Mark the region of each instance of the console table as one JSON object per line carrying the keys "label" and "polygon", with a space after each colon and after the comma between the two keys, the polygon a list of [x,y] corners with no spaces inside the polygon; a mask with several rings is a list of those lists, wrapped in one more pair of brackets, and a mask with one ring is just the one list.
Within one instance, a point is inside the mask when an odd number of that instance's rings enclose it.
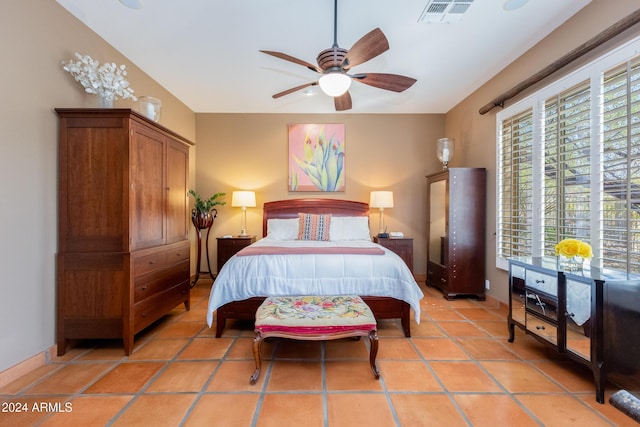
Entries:
{"label": "console table", "polygon": [[640,369],[640,304],[630,304],[630,300],[640,301],[640,276],[624,272],[589,267],[573,271],[564,271],[555,257],[516,257],[509,260],[509,313],[508,318],[509,342],[514,342],[516,326],[570,358],[588,366],[593,373],[596,391],[596,401],[604,404],[604,393],[608,375],[615,372],[637,376]]}

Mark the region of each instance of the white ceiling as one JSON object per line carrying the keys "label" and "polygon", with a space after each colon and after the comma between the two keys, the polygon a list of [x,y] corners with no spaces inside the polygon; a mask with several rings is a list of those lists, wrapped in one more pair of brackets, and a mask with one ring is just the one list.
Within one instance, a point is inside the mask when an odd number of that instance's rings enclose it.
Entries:
{"label": "white ceiling", "polygon": [[[294,113],[334,113],[333,99],[321,93],[316,85],[314,96],[307,96],[302,90],[278,99],[272,99],[272,94],[318,79],[319,75],[299,65],[263,54],[259,50],[279,51],[314,64],[317,53],[332,46],[334,2],[330,0],[143,0],[143,9],[129,9],[116,0],[56,0],[64,7],[195,112]],[[352,113],[445,113],[591,1],[589,0],[531,0],[516,11],[503,11],[504,0],[475,0],[459,22],[446,24],[429,24],[418,21],[429,0],[339,0],[337,40],[340,47],[348,49],[361,37],[378,26],[389,40],[390,50],[365,63],[353,68],[352,73],[393,73],[417,78],[417,83],[403,93],[390,92],[358,83],[353,84],[350,91],[353,101]],[[95,58],[103,63],[111,58]]]}

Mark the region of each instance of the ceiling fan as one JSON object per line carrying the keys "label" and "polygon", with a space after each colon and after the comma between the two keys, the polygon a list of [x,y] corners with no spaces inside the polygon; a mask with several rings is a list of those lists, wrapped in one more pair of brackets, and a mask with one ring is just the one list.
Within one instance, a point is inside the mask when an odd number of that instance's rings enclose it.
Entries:
{"label": "ceiling fan", "polygon": [[312,71],[322,74],[318,81],[308,83],[291,88],[273,95],[276,99],[311,86],[319,85],[326,94],[333,97],[336,110],[341,111],[352,109],[352,101],[348,90],[353,80],[378,88],[396,92],[401,92],[409,88],[415,83],[416,79],[396,74],[378,73],[369,73],[347,74],[350,69],[376,57],[389,49],[388,40],[379,28],[374,29],[361,38],[348,50],[339,47],[337,43],[337,0],[334,0],[334,42],[331,48],[321,51],[317,57],[317,67],[305,61],[280,52],[259,50],[263,53],[304,66]]}

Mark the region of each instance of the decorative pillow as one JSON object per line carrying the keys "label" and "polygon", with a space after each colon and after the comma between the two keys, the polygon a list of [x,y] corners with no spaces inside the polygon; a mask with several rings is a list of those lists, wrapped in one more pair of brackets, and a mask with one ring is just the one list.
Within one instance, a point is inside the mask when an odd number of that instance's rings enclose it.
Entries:
{"label": "decorative pillow", "polygon": [[299,226],[297,238],[299,240],[321,240],[328,241],[330,237],[331,214],[323,214],[323,215],[299,213]]}
{"label": "decorative pillow", "polygon": [[267,219],[267,239],[274,240],[296,240],[298,236],[299,224],[299,218],[293,218],[289,219]]}
{"label": "decorative pillow", "polygon": [[371,241],[371,236],[369,226],[369,220],[368,216],[359,216],[345,217],[333,216],[330,225],[330,241],[351,240],[366,240]]}

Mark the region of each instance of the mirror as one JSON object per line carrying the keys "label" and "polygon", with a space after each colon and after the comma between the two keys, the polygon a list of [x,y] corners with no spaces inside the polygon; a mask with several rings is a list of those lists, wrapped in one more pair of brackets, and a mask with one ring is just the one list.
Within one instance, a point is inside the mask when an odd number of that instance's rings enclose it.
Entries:
{"label": "mirror", "polygon": [[590,360],[590,352],[591,344],[590,340],[591,330],[591,285],[588,281],[586,283],[570,279],[566,279],[566,311],[567,315],[566,326],[566,350],[580,356],[586,360]]}
{"label": "mirror", "polygon": [[446,180],[436,181],[431,183],[429,191],[430,197],[430,209],[429,216],[430,220],[429,241],[429,261],[445,266],[444,253],[444,247],[446,240]]}

